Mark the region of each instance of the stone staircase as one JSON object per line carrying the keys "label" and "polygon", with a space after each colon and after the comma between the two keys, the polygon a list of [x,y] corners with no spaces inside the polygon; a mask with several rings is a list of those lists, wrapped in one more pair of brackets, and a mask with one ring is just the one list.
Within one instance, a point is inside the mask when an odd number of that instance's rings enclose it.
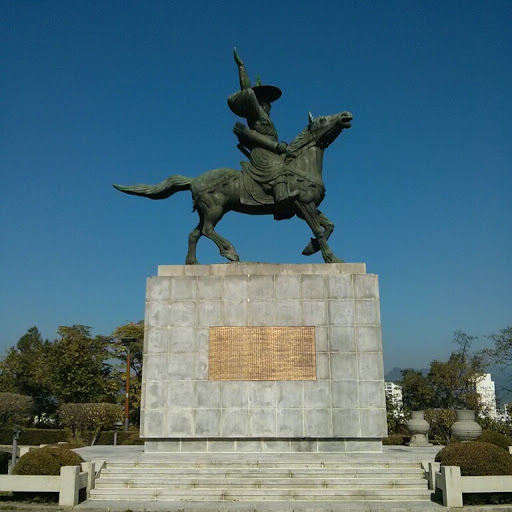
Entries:
{"label": "stone staircase", "polygon": [[216,454],[202,455],[182,453],[170,456],[165,460],[121,462],[107,462],[91,492],[90,500],[163,501],[207,502],[249,501],[253,502],[272,501],[412,501],[430,502],[430,493],[420,462],[365,460],[343,457],[339,460],[334,456],[320,458],[320,454],[282,454],[278,457],[268,454]]}

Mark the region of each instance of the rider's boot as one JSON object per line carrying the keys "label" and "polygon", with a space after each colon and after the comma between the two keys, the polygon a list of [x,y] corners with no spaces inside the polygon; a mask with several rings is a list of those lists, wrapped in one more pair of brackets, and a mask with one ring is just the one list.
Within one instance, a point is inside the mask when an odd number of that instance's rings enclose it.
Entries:
{"label": "rider's boot", "polygon": [[283,182],[284,183],[277,183],[274,188],[274,195],[275,203],[282,203],[288,199],[289,198],[287,185]]}
{"label": "rider's boot", "polygon": [[274,199],[275,203],[278,208],[274,215],[274,220],[282,220],[291,218],[295,214],[292,208],[292,199],[298,196],[298,191],[294,191],[294,193],[290,193],[286,182],[281,183],[277,183],[274,187]]}
{"label": "rider's boot", "polygon": [[293,199],[298,196],[298,191],[289,192],[287,183],[283,182],[284,183],[277,183],[274,188],[274,199],[276,204],[288,202],[289,200]]}

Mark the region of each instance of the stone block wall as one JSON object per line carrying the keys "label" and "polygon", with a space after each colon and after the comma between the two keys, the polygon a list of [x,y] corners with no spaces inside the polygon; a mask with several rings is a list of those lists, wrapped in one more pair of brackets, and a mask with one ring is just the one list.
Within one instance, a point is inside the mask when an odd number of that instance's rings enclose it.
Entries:
{"label": "stone block wall", "polygon": [[[149,278],[147,283],[142,401],[141,436],[145,439],[147,451],[274,451],[377,451],[381,449],[381,438],[386,435],[386,424],[378,279],[376,275],[366,274],[364,264],[277,265],[273,264],[224,264],[197,266],[161,266],[157,277]],[[208,377],[209,329],[215,326],[314,326],[316,348],[316,380],[300,381],[214,381]]]}

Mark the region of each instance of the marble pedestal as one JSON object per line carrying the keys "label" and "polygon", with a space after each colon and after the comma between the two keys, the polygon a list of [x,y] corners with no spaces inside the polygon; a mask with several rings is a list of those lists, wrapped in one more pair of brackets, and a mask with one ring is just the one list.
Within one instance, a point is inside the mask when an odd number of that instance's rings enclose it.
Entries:
{"label": "marble pedestal", "polygon": [[[145,452],[304,452],[358,452],[382,450],[382,437],[387,435],[385,405],[378,279],[376,275],[366,274],[365,264],[265,264],[242,263],[194,266],[159,266],[158,276],[149,278],[147,282],[141,422],[141,436],[145,441]],[[316,354],[313,380],[209,380],[210,327],[312,327]]]}

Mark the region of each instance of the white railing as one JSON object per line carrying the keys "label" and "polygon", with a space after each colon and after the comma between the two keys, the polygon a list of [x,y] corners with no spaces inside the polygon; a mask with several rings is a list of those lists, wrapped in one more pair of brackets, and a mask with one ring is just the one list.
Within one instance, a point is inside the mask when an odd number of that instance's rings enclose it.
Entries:
{"label": "white railing", "polygon": [[80,490],[86,487],[88,496],[91,488],[94,488],[95,474],[95,465],[91,462],[84,462],[82,465],[82,472],[78,466],[66,466],[61,468],[60,476],[36,475],[0,475],[0,492],[59,492],[59,506],[74,506],[78,504]]}
{"label": "white railing", "polygon": [[489,493],[512,492],[512,475],[484,476],[461,476],[460,467],[456,466],[441,466],[440,472],[436,472],[432,463],[429,463],[429,474],[433,476],[434,484],[434,490],[441,489],[443,497],[443,505],[447,507],[463,507],[463,493]]}

